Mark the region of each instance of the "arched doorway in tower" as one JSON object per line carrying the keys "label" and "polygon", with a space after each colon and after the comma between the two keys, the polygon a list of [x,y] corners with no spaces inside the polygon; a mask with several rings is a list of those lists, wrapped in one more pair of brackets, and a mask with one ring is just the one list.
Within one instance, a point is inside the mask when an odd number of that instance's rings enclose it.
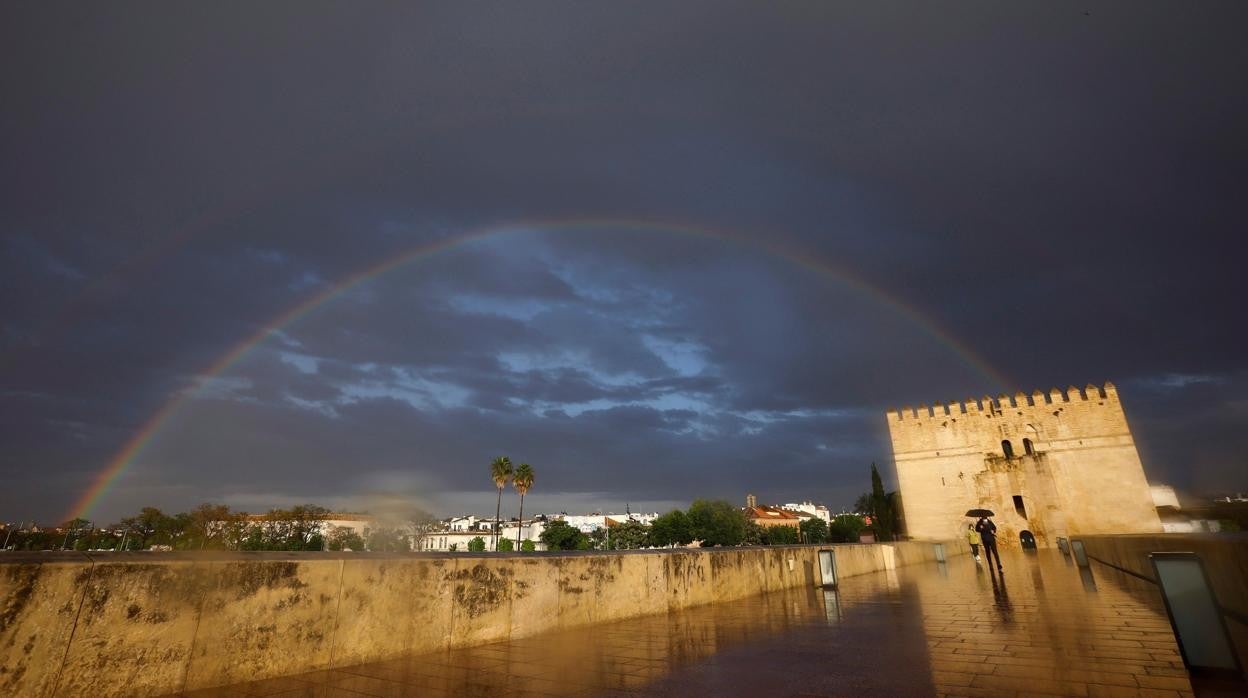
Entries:
{"label": "arched doorway in tower", "polygon": [[1019,535],[1020,539],[1020,543],[1023,550],[1037,550],[1037,544],[1034,535],[1028,530],[1022,530]]}

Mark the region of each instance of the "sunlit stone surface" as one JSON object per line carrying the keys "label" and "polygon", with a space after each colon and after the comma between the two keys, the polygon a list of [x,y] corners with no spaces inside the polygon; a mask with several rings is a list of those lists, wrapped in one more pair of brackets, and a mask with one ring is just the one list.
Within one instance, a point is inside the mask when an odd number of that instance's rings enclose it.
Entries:
{"label": "sunlit stone surface", "polygon": [[1054,550],[1032,554],[1006,553],[1004,583],[963,555],[945,564],[923,564],[845,580],[837,592],[814,589],[773,593],[738,601],[479,646],[189,693],[193,696],[271,695],[314,696],[605,695],[911,695],[1006,696],[1043,694],[1089,696],[1176,696],[1193,694],[1157,592],[1151,586],[1102,567],[1083,573]]}

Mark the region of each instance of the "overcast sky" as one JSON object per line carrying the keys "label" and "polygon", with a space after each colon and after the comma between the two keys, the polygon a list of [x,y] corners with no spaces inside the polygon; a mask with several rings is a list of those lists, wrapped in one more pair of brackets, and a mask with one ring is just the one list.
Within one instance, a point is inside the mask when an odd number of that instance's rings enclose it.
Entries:
{"label": "overcast sky", "polygon": [[[1118,386],[1150,478],[1193,492],[1248,488],[1248,338],[1243,313],[1248,125],[1248,6],[1243,3],[754,3],[716,3],[541,4],[8,3],[0,23],[0,518],[57,521],[165,404],[182,400],[90,513],[105,522],[148,504],[176,511],[210,500],[253,511],[304,501],[357,509],[417,503],[440,514],[487,510],[495,498],[486,466],[499,453],[533,464],[537,475],[528,510],[663,509],[705,496],[778,502],[811,499],[840,509],[869,487],[869,463],[893,469],[883,413],[890,406],[1113,380]],[[290,310],[359,273],[429,244],[448,246],[358,284],[286,324],[207,381],[207,369]]]}

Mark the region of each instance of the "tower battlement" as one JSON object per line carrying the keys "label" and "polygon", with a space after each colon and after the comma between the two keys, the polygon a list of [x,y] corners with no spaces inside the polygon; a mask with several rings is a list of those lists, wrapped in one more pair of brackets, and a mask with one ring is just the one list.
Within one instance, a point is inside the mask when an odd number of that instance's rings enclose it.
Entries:
{"label": "tower battlement", "polygon": [[904,406],[900,409],[891,409],[886,412],[888,419],[897,421],[909,419],[937,418],[965,414],[994,413],[1002,414],[1008,410],[1047,408],[1054,405],[1061,406],[1071,403],[1085,403],[1092,402],[1102,406],[1109,402],[1118,403],[1119,399],[1116,387],[1112,382],[1107,381],[1101,386],[1089,383],[1082,389],[1072,385],[1063,391],[1055,387],[1046,392],[1036,389],[1029,395],[1020,391],[1011,396],[1003,393],[994,398],[987,395],[980,399],[970,397],[963,401],[934,402],[931,406],[922,403],[916,408]]}

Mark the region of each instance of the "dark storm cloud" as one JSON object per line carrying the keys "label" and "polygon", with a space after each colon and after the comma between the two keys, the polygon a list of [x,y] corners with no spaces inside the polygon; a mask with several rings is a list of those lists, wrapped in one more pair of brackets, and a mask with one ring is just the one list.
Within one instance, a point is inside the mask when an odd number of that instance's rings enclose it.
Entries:
{"label": "dark storm cloud", "polygon": [[[1119,382],[1150,476],[1199,491],[1243,486],[1245,333],[1236,304],[1248,289],[1238,270],[1248,143],[1242,3],[1205,3],[1199,8],[1098,2],[1089,14],[1067,7],[871,5],[774,8],[719,3],[652,6],[351,7],[336,4],[72,7],[41,3],[5,11],[0,122],[0,469],[12,476],[0,499],[5,517],[55,517],[158,408],[196,384],[196,376],[290,309],[355,273],[470,230],[543,219],[640,219],[739,232],[734,244],[628,226],[520,231],[456,248],[352,288],[273,336],[193,394],[138,460],[102,516],[150,502],[177,509],[211,497],[331,497],[405,471],[448,491],[481,490],[480,464],[502,451],[535,463],[547,490],[663,502],[754,492],[772,499],[816,498],[841,506],[866,487],[865,464],[890,460],[880,412],[887,406],[1108,379]],[[795,257],[854,271],[873,291],[769,256],[748,240],[786,248]],[[934,329],[971,346],[1011,383],[1002,386]]]}

